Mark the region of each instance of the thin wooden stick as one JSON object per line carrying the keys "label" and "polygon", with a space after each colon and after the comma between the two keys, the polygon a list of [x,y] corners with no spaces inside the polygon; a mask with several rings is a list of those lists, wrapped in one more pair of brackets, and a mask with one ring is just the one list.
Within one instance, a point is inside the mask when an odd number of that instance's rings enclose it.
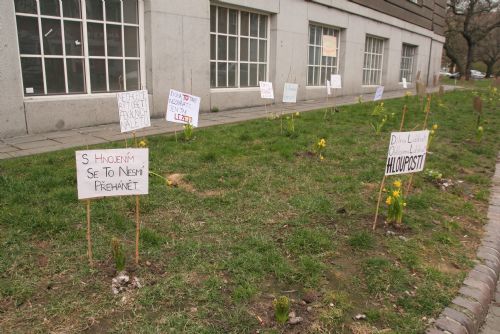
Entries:
{"label": "thin wooden stick", "polygon": [[135,254],[135,262],[137,266],[139,262],[139,249],[140,229],[140,206],[139,197],[140,196],[136,195],[136,235]]}
{"label": "thin wooden stick", "polygon": [[175,129],[174,131],[175,141],[178,142],[177,136],[177,132]]}
{"label": "thin wooden stick", "polygon": [[383,189],[385,184],[386,176],[384,171],[384,176],[381,183],[379,192],[378,197],[377,206],[372,229],[375,230],[377,222],[379,210],[382,194]]}
{"label": "thin wooden stick", "polygon": [[86,204],[87,224],[87,236],[88,250],[87,252],[89,260],[89,263],[92,268],[93,264],[92,247],[92,246],[90,226],[90,199],[87,199]]}

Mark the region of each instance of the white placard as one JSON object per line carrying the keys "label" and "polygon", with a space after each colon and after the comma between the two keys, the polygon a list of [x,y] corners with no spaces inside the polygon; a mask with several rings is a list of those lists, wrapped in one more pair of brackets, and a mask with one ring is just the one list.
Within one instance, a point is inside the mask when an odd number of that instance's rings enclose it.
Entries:
{"label": "white placard", "polygon": [[403,89],[404,87],[405,89],[408,88],[407,82],[406,78],[402,78]]}
{"label": "white placard", "polygon": [[148,93],[147,90],[140,90],[136,91],[132,91],[117,93],[118,108],[119,112],[121,131],[121,133],[136,130],[150,126],[150,117]]}
{"label": "white placard", "polygon": [[259,81],[260,91],[262,100],[263,99],[274,99],[274,95],[272,82],[269,82]]}
{"label": "white placard", "polygon": [[335,36],[327,35],[322,35],[322,56],[329,57],[335,57],[337,56],[336,52],[337,46],[337,40]]}
{"label": "white placard", "polygon": [[148,194],[149,162],[148,157],[149,153],[147,148],[131,148],[128,149],[88,150],[75,152],[76,158],[78,194],[78,199],[85,199],[102,197],[129,195],[139,195]]}
{"label": "white placard", "polygon": [[331,95],[331,83],[328,79],[326,82],[327,90],[327,94],[330,95]]}
{"label": "white placard", "polygon": [[373,101],[377,101],[382,99],[383,94],[384,90],[384,86],[378,86],[376,91],[374,97]]}
{"label": "white placard", "polygon": [[337,74],[332,74],[331,77],[331,85],[333,89],[340,89],[342,88],[341,79],[341,75]]}
{"label": "white placard", "polygon": [[298,88],[298,84],[289,83],[285,83],[284,87],[283,98],[283,102],[286,103],[296,103]]}
{"label": "white placard", "polygon": [[422,171],[424,167],[429,135],[429,130],[424,130],[422,131],[400,132],[395,132],[391,133],[391,137],[388,152],[387,160],[386,164],[385,175],[391,175],[412,173]]}
{"label": "white placard", "polygon": [[170,91],[166,116],[166,120],[172,122],[184,124],[189,124],[195,127],[198,127],[198,120],[200,105],[200,99],[199,97],[184,93],[171,89]]}

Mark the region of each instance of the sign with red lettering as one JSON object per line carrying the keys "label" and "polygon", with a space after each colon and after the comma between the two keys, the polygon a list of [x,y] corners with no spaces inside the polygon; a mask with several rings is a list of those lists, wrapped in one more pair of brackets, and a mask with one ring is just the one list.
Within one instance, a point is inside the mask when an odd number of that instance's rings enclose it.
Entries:
{"label": "sign with red lettering", "polygon": [[421,171],[424,169],[427,148],[428,144],[429,132],[427,129],[422,131],[398,132],[391,133],[391,136],[386,165],[385,175],[391,175],[413,173]]}
{"label": "sign with red lettering", "polygon": [[189,124],[195,127],[198,127],[198,118],[201,98],[171,89],[170,91],[166,116],[166,120],[172,122],[184,124]]}
{"label": "sign with red lettering", "polygon": [[120,120],[121,132],[133,131],[150,126],[150,117],[148,93],[147,90],[140,90],[138,91],[130,91],[118,93],[117,98]]}
{"label": "sign with red lettering", "polygon": [[149,152],[147,148],[131,148],[129,149],[119,149],[97,150],[76,151],[77,182],[78,188],[78,199],[85,199],[102,197],[132,195],[141,195],[148,194],[149,164]]}

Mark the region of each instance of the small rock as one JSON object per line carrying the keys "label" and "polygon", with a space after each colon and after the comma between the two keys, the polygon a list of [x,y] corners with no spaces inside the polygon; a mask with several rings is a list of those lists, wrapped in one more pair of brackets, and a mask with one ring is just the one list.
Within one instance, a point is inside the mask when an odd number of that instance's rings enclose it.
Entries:
{"label": "small rock", "polygon": [[197,312],[197,308],[195,307],[191,307],[190,310],[191,313],[193,313]]}
{"label": "small rock", "polygon": [[302,300],[299,302],[299,304],[304,306],[305,305],[307,304],[306,301]]}
{"label": "small rock", "polygon": [[386,233],[387,236],[396,236],[396,233],[392,231],[388,230]]}
{"label": "small rock", "polygon": [[352,318],[355,320],[366,320],[366,318],[367,318],[365,314],[358,314]]}
{"label": "small rock", "polygon": [[402,236],[399,236],[399,239],[405,242],[407,242],[409,239],[404,236],[400,235]]}
{"label": "small rock", "polygon": [[345,208],[338,208],[340,209],[336,210],[336,213],[340,214],[344,214],[348,212],[347,211]]}
{"label": "small rock", "polygon": [[312,312],[313,308],[310,306],[308,306],[306,310],[308,311],[306,312]]}
{"label": "small rock", "polygon": [[147,267],[151,266],[151,262],[150,261],[146,261],[146,266],[149,266]]}
{"label": "small rock", "polygon": [[304,294],[302,299],[308,304],[313,302],[317,300],[317,296],[316,293],[309,291]]}
{"label": "small rock", "polygon": [[289,319],[289,324],[294,325],[298,324],[303,321],[303,318],[301,317],[294,317]]}
{"label": "small rock", "polygon": [[289,318],[295,318],[296,317],[296,313],[293,311],[289,313]]}

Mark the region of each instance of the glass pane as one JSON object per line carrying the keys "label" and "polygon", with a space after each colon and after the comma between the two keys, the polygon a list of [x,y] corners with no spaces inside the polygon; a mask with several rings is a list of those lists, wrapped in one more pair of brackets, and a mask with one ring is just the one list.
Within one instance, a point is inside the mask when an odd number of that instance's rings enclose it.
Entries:
{"label": "glass pane", "polygon": [[226,79],[227,73],[227,64],[225,63],[218,63],[218,87],[226,87],[227,85],[227,77]]}
{"label": "glass pane", "polygon": [[18,16],[16,18],[17,22],[18,36],[20,52],[22,54],[41,54],[40,41],[38,26],[38,21],[36,18],[28,17],[24,17]]}
{"label": "glass pane", "polygon": [[250,61],[257,61],[258,45],[258,41],[255,39],[250,39]]}
{"label": "glass pane", "polygon": [[82,31],[80,22],[68,21],[64,21],[65,39],[66,55],[83,55],[82,50]]}
{"label": "glass pane", "polygon": [[314,46],[309,46],[308,59],[308,64],[310,65],[314,65]]}
{"label": "glass pane", "polygon": [[315,44],[318,45],[322,45],[322,40],[321,42],[322,34],[322,28],[320,27],[316,27],[315,40]]}
{"label": "glass pane", "polygon": [[106,18],[108,21],[121,22],[121,4],[120,0],[107,0],[105,1],[106,9]]}
{"label": "glass pane", "polygon": [[66,17],[75,18],[79,18],[81,17],[80,10],[80,0],[64,0],[63,2],[62,0],[63,12],[63,16]]}
{"label": "glass pane", "polygon": [[102,0],[86,0],[86,11],[87,17],[88,19],[99,20],[103,20],[103,11]]}
{"label": "glass pane", "polygon": [[258,37],[258,21],[259,15],[254,13],[250,13],[250,35],[256,37]]}
{"label": "glass pane", "polygon": [[210,65],[210,82],[211,88],[215,88],[216,86],[216,64],[215,62],[211,62]]}
{"label": "glass pane", "polygon": [[314,67],[314,79],[315,85],[320,85],[320,72],[319,74],[320,70],[320,67]]}
{"label": "glass pane", "polygon": [[34,0],[14,0],[15,6],[15,11],[19,13],[24,13],[37,14],[37,10],[36,1]]}
{"label": "glass pane", "polygon": [[247,38],[241,38],[240,41],[241,45],[240,56],[240,60],[243,61],[248,61],[248,44],[249,42]]}
{"label": "glass pane", "polygon": [[210,31],[212,32],[216,32],[216,12],[217,10],[215,6],[210,6]]}
{"label": "glass pane", "polygon": [[314,64],[316,65],[320,65],[321,63],[321,51],[322,53],[321,47],[315,47],[315,57]]}
{"label": "glass pane", "polygon": [[265,40],[260,40],[259,43],[259,61],[262,62],[266,62],[267,56],[267,41]]}
{"label": "glass pane", "polygon": [[125,23],[138,24],[138,7],[137,0],[125,0],[127,1],[123,1],[123,9],[124,21]]}
{"label": "glass pane", "polygon": [[69,93],[85,93],[84,74],[83,59],[66,59],[67,67],[68,87]]}
{"label": "glass pane", "polygon": [[267,16],[263,15],[260,15],[259,35],[260,38],[267,38]]}
{"label": "glass pane", "polygon": [[241,35],[246,36],[248,36],[249,32],[249,13],[247,12],[241,12]]}
{"label": "glass pane", "polygon": [[312,66],[308,66],[308,71],[307,84],[311,86],[314,85],[313,78],[313,68]]}
{"label": "glass pane", "polygon": [[229,55],[229,60],[237,60],[237,38],[235,37],[229,37],[229,47],[228,51]]}
{"label": "glass pane", "polygon": [[248,64],[240,64],[240,87],[248,87]]}
{"label": "glass pane", "polygon": [[257,74],[258,67],[257,64],[250,64],[250,71],[249,78],[250,76],[250,81],[249,85],[253,87],[258,85]]}
{"label": "glass pane", "polygon": [[106,76],[105,59],[89,59],[90,74],[91,80],[91,84],[92,92],[106,92]]}
{"label": "glass pane", "polygon": [[216,60],[216,35],[213,35],[213,33],[210,37],[210,59],[212,60]]}
{"label": "glass pane", "polygon": [[229,10],[229,34],[237,34],[238,15],[238,12],[235,10]]}
{"label": "glass pane", "polygon": [[261,81],[267,81],[266,65],[262,64],[260,64],[259,67],[259,75],[258,80]]}
{"label": "glass pane", "polygon": [[42,67],[41,58],[21,58],[21,65],[22,69],[23,83],[25,91],[25,95],[37,95],[44,94],[43,82]]}
{"label": "glass pane", "polygon": [[320,69],[320,82],[326,82],[326,68],[324,67]]}
{"label": "glass pane", "polygon": [[108,60],[109,87],[110,92],[111,91],[122,91],[124,90],[123,81],[123,61],[121,60]]}
{"label": "glass pane", "polygon": [[236,85],[236,70],[237,64],[235,63],[229,63],[228,66],[228,87],[235,87]]}
{"label": "glass pane", "polygon": [[59,0],[42,0],[44,1],[40,1],[40,11],[42,15],[60,16]]}
{"label": "glass pane", "polygon": [[126,66],[126,76],[127,90],[136,90],[140,89],[140,78],[139,61],[137,60],[126,60],[125,64]]}
{"label": "glass pane", "polygon": [[113,25],[109,25],[108,23],[107,28],[107,40],[108,56],[115,57],[121,57],[122,55],[122,41],[121,26]]}
{"label": "glass pane", "polygon": [[65,94],[65,87],[64,68],[63,59],[45,58],[45,68],[47,88],[47,94]]}
{"label": "glass pane", "polygon": [[227,33],[227,9],[225,8],[219,7],[218,10],[218,32],[221,33]]}
{"label": "glass pane", "polygon": [[218,39],[218,60],[226,60],[227,58],[227,37],[225,36],[219,36]]}
{"label": "glass pane", "polygon": [[93,23],[87,23],[88,39],[88,44],[89,54],[92,56],[105,56],[104,43],[104,28],[103,24]]}
{"label": "glass pane", "polygon": [[139,57],[139,29],[136,27],[132,27],[126,26],[124,27],[125,49],[125,56],[128,57]]}
{"label": "glass pane", "polygon": [[44,54],[49,55],[63,55],[62,45],[61,28],[61,24],[60,20],[48,19],[42,19],[42,33],[44,49]]}

